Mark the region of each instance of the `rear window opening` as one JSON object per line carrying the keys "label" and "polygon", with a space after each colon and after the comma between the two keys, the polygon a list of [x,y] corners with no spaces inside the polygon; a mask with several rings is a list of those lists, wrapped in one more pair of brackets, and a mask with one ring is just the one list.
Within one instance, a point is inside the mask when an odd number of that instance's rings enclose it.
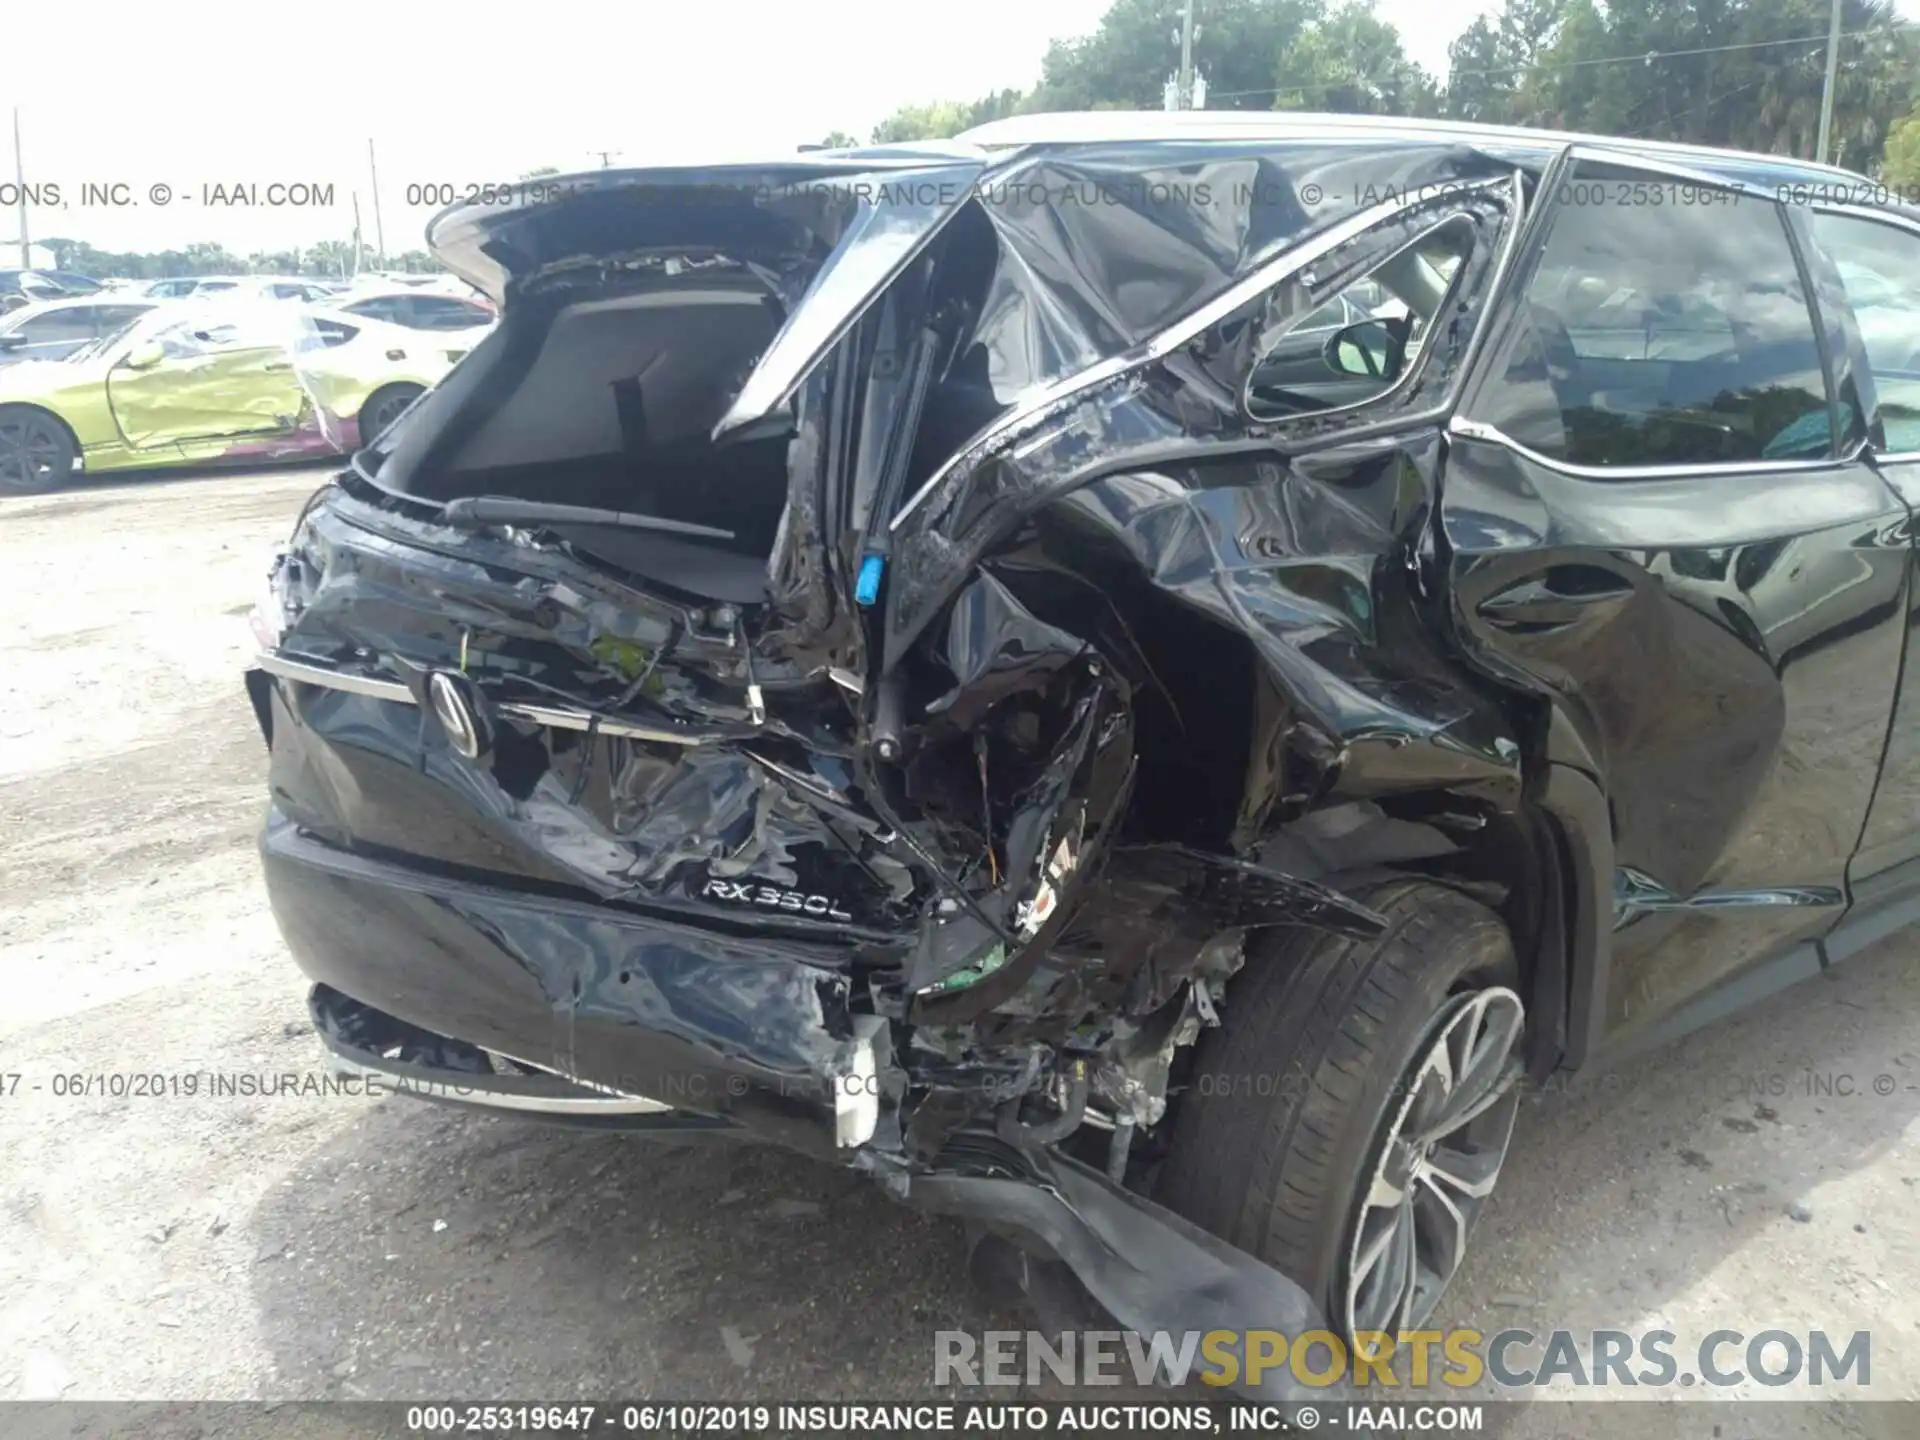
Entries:
{"label": "rear window opening", "polygon": [[716,446],[708,438],[780,326],[783,312],[758,279],[740,267],[712,266],[626,279],[622,288],[580,288],[518,306],[470,359],[383,439],[383,450],[363,452],[360,466],[385,489],[429,502],[487,495],[634,513],[728,530],[731,540],[694,538],[590,525],[546,526],[584,554],[641,577],[707,598],[750,604],[765,598],[767,570],[788,492],[787,439],[779,435]]}

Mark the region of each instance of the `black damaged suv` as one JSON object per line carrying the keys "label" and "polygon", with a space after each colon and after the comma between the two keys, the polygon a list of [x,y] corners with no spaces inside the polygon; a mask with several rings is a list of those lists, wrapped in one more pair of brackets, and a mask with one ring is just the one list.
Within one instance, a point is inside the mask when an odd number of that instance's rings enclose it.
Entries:
{"label": "black damaged suv", "polygon": [[311,501],[274,570],[249,689],[272,754],[265,880],[336,1064],[399,1077],[429,1096],[613,1127],[744,1132],[861,1169],[897,1195],[1054,1254],[1127,1327],[1402,1330],[1431,1312],[1497,1179],[1523,1082],[1652,1044],[1845,957],[1912,916],[1920,890],[1920,703],[1905,679],[1920,456],[1920,221],[1848,174],[1764,157],[1525,131],[1303,115],[1098,115],[1002,121],[949,144],[809,154],[766,165],[601,172],[435,218],[429,237],[444,263],[505,304],[500,328]]}

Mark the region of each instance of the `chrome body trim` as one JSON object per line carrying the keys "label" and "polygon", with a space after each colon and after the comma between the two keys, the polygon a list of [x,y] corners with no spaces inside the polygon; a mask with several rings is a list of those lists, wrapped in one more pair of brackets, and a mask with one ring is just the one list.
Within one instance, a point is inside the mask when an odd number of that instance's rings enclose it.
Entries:
{"label": "chrome body trim", "polygon": [[1359,140],[1506,144],[1545,149],[1575,145],[1684,164],[1689,161],[1768,165],[1801,174],[1831,176],[1857,185],[1874,183],[1868,178],[1836,166],[1731,148],[1604,136],[1571,131],[1437,119],[1282,111],[1150,111],[1039,112],[988,121],[956,135],[953,142],[990,152],[1010,149],[1150,142],[1184,142],[1200,144],[1273,142],[1326,136]]}
{"label": "chrome body trim", "polygon": [[[585,731],[592,729],[603,735],[688,746],[706,743],[708,737],[594,714],[590,711],[553,705],[517,701],[496,703],[496,713],[511,719],[565,730]],[[410,690],[400,682],[344,671],[307,660],[299,660],[276,651],[261,651],[254,660],[255,667],[280,678],[411,706],[416,702]]]}
{"label": "chrome body trim", "polygon": [[671,1113],[673,1107],[650,1098],[611,1092],[584,1094],[550,1093],[561,1087],[598,1090],[584,1083],[557,1076],[504,1077],[497,1075],[467,1075],[397,1062],[374,1064],[327,1047],[328,1065],[339,1075],[392,1081],[396,1091],[440,1098],[472,1105],[514,1112],[559,1115],[639,1115]]}
{"label": "chrome body trim", "polygon": [[1866,448],[1864,444],[1846,456],[1798,460],[1725,461],[1644,466],[1590,466],[1552,458],[1523,444],[1491,424],[1456,416],[1448,423],[1448,434],[1458,438],[1498,445],[1547,469],[1580,478],[1602,480],[1660,480],[1687,479],[1718,474],[1743,475],[1807,473],[1844,467],[1860,459]]}

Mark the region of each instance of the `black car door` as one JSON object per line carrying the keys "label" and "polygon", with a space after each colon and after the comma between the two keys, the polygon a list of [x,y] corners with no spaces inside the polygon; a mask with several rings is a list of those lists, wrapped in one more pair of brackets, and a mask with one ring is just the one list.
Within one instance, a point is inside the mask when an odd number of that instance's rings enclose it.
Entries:
{"label": "black car door", "polygon": [[[1889,211],[1832,205],[1809,210],[1806,225],[1813,244],[1833,266],[1848,301],[1850,340],[1859,345],[1863,406],[1867,410],[1871,450],[1880,474],[1911,508],[1920,507],[1920,216]],[[1913,626],[1920,623],[1920,612],[1909,609],[1907,637],[1908,651],[1879,783],[1849,875],[1857,913],[1828,946],[1829,960],[1841,960],[1893,928],[1914,918],[1914,900],[1920,893],[1920,678],[1911,655]]]}
{"label": "black car door", "polygon": [[1820,968],[1815,944],[1847,909],[1847,869],[1866,819],[1894,704],[1908,591],[1907,507],[1865,454],[1866,424],[1831,267],[1807,242],[1805,216],[1755,194],[1589,158],[1571,168],[1516,275],[1510,303],[1453,422],[1441,504],[1452,621],[1468,651],[1489,674],[1535,697],[1550,759],[1598,789],[1601,835],[1586,837],[1614,894],[1599,896],[1597,935],[1571,976],[1568,1059],[1669,1034],[1741,998]]}

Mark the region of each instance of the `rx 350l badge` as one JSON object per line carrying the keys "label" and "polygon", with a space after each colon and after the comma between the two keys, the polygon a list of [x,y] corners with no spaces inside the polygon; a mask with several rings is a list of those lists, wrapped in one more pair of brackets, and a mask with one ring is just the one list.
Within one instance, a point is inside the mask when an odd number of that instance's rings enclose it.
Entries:
{"label": "rx 350l badge", "polygon": [[852,916],[830,897],[763,885],[750,881],[738,882],[710,879],[702,892],[703,896],[740,904],[746,904],[844,922],[851,922]]}

